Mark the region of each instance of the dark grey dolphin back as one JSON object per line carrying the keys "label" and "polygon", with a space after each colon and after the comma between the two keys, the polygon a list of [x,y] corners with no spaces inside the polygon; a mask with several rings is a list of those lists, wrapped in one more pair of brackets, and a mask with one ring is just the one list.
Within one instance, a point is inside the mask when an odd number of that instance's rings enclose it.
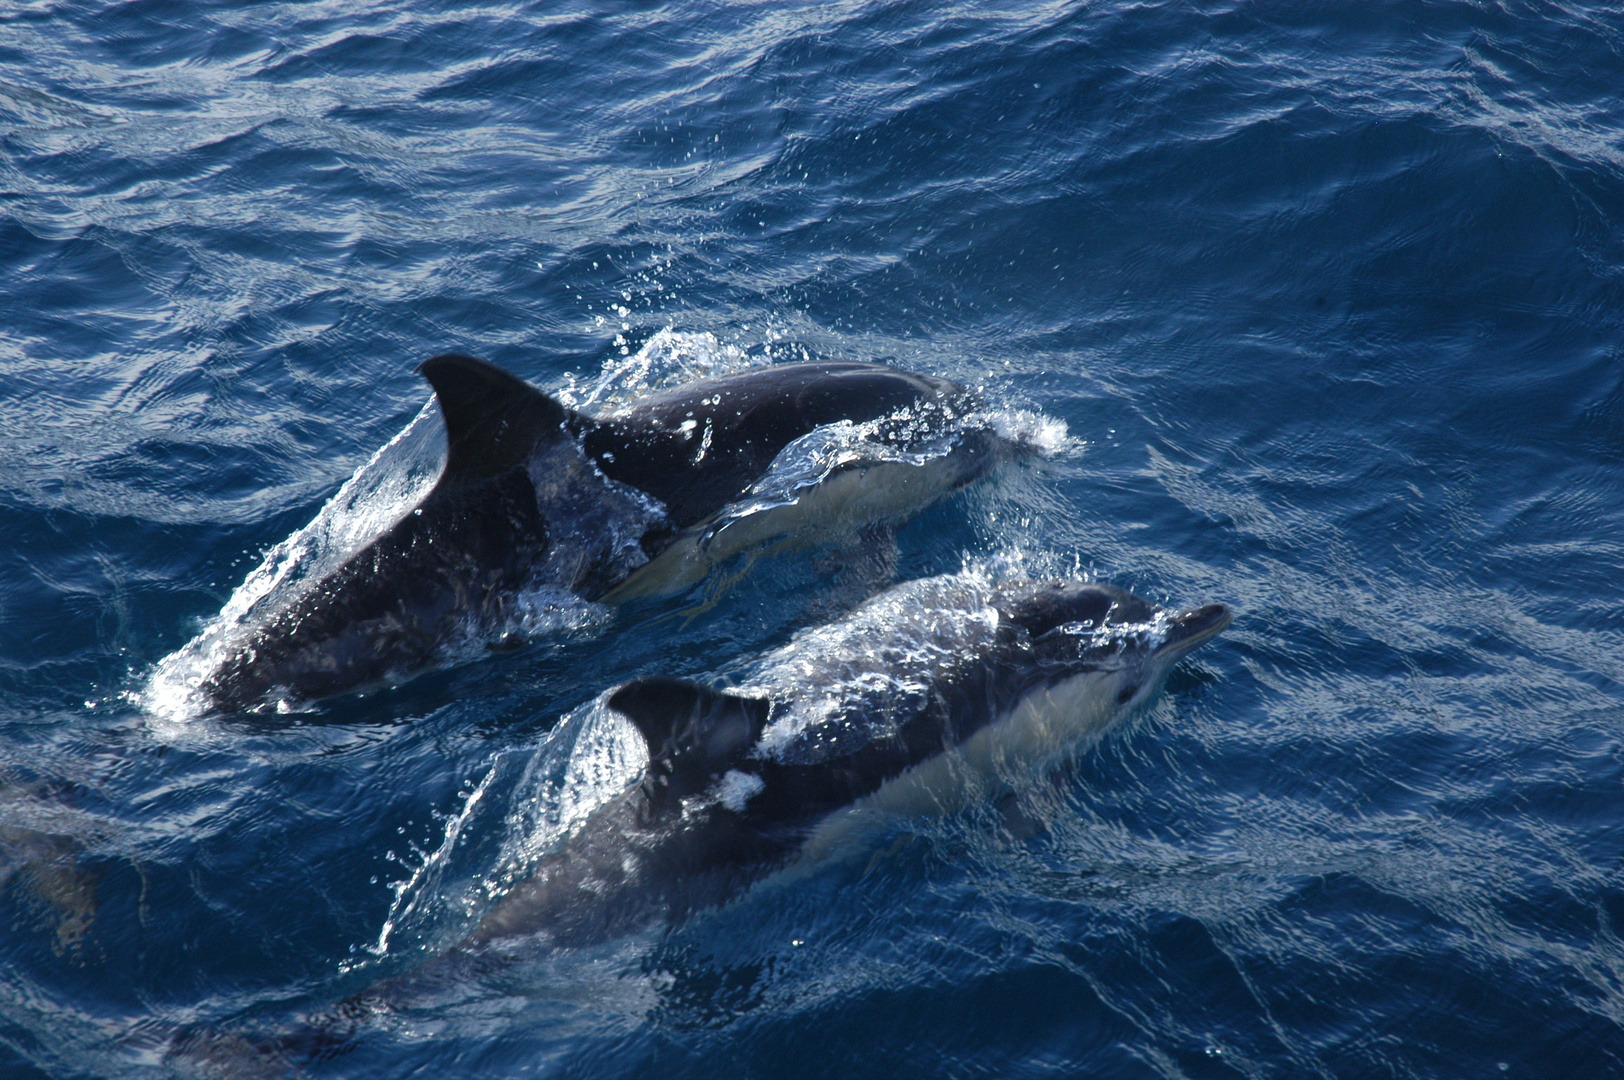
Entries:
{"label": "dark grey dolphin back", "polygon": [[417,507],[310,589],[266,620],[211,672],[200,688],[217,711],[257,708],[273,695],[301,700],[345,692],[408,675],[428,665],[467,620],[500,620],[506,595],[523,587],[549,548],[548,521],[524,466],[539,447],[574,437],[564,427],[570,413],[561,404],[492,364],[451,353],[430,359],[418,369],[432,384],[447,432],[447,460],[436,485]]}
{"label": "dark grey dolphin back", "polygon": [[447,433],[447,460],[438,486],[457,486],[494,477],[525,462],[543,441],[565,437],[564,424],[573,418],[569,409],[523,380],[485,361],[459,354],[443,354],[424,362],[418,369],[434,389]]}
{"label": "dark grey dolphin back", "polygon": [[958,384],[870,363],[804,363],[757,369],[685,385],[651,397],[627,412],[602,418],[591,428],[582,430],[584,449],[606,476],[653,495],[665,506],[672,526],[679,529],[694,525],[737,497],[758,480],[785,446],[822,425],[848,420],[859,423],[883,417],[909,406],[936,406],[959,400],[966,393]]}

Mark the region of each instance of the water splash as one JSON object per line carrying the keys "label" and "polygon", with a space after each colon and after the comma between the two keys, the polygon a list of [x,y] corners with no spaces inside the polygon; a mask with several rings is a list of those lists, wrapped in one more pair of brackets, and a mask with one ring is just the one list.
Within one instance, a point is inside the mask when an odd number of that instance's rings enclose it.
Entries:
{"label": "water splash", "polygon": [[533,752],[511,798],[505,839],[497,873],[493,876],[491,896],[498,895],[508,885],[528,875],[539,860],[570,838],[591,815],[637,782],[649,757],[645,739],[627,719],[606,706],[609,690],[566,715]]}
{"label": "water splash", "polygon": [[766,360],[754,358],[738,347],[721,342],[714,334],[706,332],[686,332],[665,328],[658,331],[633,354],[607,358],[600,374],[588,384],[570,377],[555,396],[574,410],[597,414],[612,414],[655,392],[701,379],[719,377],[766,364]]}
{"label": "water splash", "polygon": [[[390,885],[396,896],[380,929],[378,938],[367,950],[374,958],[388,955],[392,936],[418,913],[426,899],[443,896],[442,884],[448,864],[466,827],[476,813],[502,768],[505,759],[499,757],[486,771],[483,777],[469,789],[458,812],[449,818],[440,843],[433,851],[426,854],[406,879]],[[342,970],[352,970],[361,962],[349,962],[340,966]]]}
{"label": "water splash", "polygon": [[[839,621],[800,632],[790,643],[749,666],[734,691],[771,698],[775,704],[756,753],[788,763],[807,764],[834,757],[890,733],[885,726],[916,713],[926,705],[933,688],[950,679],[968,659],[979,655],[997,634],[1000,616],[992,601],[995,582],[982,568],[968,568],[961,573],[908,582],[878,596]],[[795,687],[798,693],[785,696],[784,687]]]}
{"label": "water splash", "polygon": [[205,710],[201,683],[234,650],[244,634],[269,613],[286,604],[381,534],[427,494],[437,479],[444,457],[444,426],[431,397],[408,425],[360,466],[307,525],[270,549],[222,608],[189,643],[159,662],[143,689],[131,697],[155,720],[158,732],[173,734]]}

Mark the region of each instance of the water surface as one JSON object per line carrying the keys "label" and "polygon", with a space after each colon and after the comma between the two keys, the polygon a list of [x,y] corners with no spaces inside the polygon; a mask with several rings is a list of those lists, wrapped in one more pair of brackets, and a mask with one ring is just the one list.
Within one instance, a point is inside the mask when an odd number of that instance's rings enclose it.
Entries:
{"label": "water surface", "polygon": [[766,1076],[1559,1077],[1624,1073],[1624,752],[1624,348],[1624,17],[1603,4],[1146,4],[702,3],[634,4],[37,2],[0,15],[0,873],[0,1072],[21,1077],[169,1075],[164,1050],[181,1027],[276,1032],[466,934],[502,877],[517,824],[565,810],[526,799],[525,770],[567,715],[628,677],[731,672],[861,600],[876,576],[838,549],[791,550],[506,654],[275,722],[179,721],[142,703],[151,674],[426,404],[415,363],[451,348],[488,358],[575,400],[656,385],[682,371],[812,358],[887,362],[978,386],[989,404],[1065,423],[1066,447],[935,506],[898,533],[897,579],[976,568],[1099,578],[1171,604],[1232,603],[1235,625],[1183,663],[1155,704],[1068,766],[1035,774],[1018,794],[1035,831],[1015,837],[990,809],[896,823],[870,854],[691,921],[465,984],[368,1028],[342,1056],[300,1062],[311,1076]]}

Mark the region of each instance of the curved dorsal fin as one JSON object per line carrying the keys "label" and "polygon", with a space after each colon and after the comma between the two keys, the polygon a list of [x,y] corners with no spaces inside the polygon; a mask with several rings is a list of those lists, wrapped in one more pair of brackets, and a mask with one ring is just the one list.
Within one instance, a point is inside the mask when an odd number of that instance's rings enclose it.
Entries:
{"label": "curved dorsal fin", "polygon": [[447,460],[439,483],[465,483],[489,478],[520,464],[546,439],[562,436],[561,427],[571,415],[564,406],[521,379],[488,362],[460,354],[444,354],[426,361],[417,369],[433,386],[445,424],[447,437]]}
{"label": "curved dorsal fin", "polygon": [[606,704],[628,718],[643,736],[650,754],[643,787],[656,811],[674,807],[683,798],[700,792],[741,761],[758,740],[767,715],[768,702],[724,693],[685,679],[654,677],[625,684],[611,695]]}

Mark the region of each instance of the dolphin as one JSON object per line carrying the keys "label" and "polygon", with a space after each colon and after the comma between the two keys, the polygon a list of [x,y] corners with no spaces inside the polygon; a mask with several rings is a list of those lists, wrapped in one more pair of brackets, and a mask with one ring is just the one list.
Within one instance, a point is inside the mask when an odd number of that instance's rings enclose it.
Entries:
{"label": "dolphin", "polygon": [[[972,571],[895,585],[829,625],[804,631],[731,686],[671,676],[644,677],[609,690],[567,719],[548,739],[602,748],[622,740],[584,738],[620,729],[646,755],[633,780],[586,815],[457,944],[426,963],[316,1012],[295,1028],[262,1040],[227,1030],[187,1027],[171,1041],[170,1061],[201,1061],[233,1075],[285,1075],[297,1058],[338,1055],[372,1019],[494,973],[529,954],[601,943],[725,904],[764,879],[812,869],[845,849],[852,832],[879,817],[952,812],[1074,752],[1151,698],[1175,663],[1229,625],[1232,611],[1221,602],[1172,612],[1110,585],[1064,580],[990,582]],[[537,754],[531,769],[551,775],[559,763],[554,755]]]}
{"label": "dolphin", "polygon": [[490,911],[456,950],[467,954],[515,937],[566,948],[609,939],[651,922],[677,923],[698,909],[717,905],[791,863],[814,864],[839,847],[843,836],[875,815],[939,813],[996,788],[996,781],[1073,750],[1149,699],[1175,662],[1230,624],[1230,608],[1218,603],[1172,612],[1110,585],[1069,581],[1011,581],[997,585],[963,574],[912,582],[880,594],[833,624],[808,631],[768,658],[745,684],[727,688],[670,676],[639,679],[603,694],[598,715],[636,728],[648,754],[639,780],[592,816]]}
{"label": "dolphin", "polygon": [[[961,423],[973,399],[954,382],[866,363],[806,363],[763,368],[678,386],[601,417],[577,412],[492,363],[448,353],[422,363],[445,423],[446,461],[433,489],[392,527],[280,609],[232,634],[211,655],[195,689],[207,711],[229,712],[329,696],[407,678],[427,667],[498,641],[520,620],[526,593],[550,588],[609,603],[679,591],[743,548],[805,530],[901,519],[1015,454],[1018,446],[987,428]],[[852,425],[868,425],[866,444],[881,457],[836,456],[797,488],[744,499],[787,446]]]}

